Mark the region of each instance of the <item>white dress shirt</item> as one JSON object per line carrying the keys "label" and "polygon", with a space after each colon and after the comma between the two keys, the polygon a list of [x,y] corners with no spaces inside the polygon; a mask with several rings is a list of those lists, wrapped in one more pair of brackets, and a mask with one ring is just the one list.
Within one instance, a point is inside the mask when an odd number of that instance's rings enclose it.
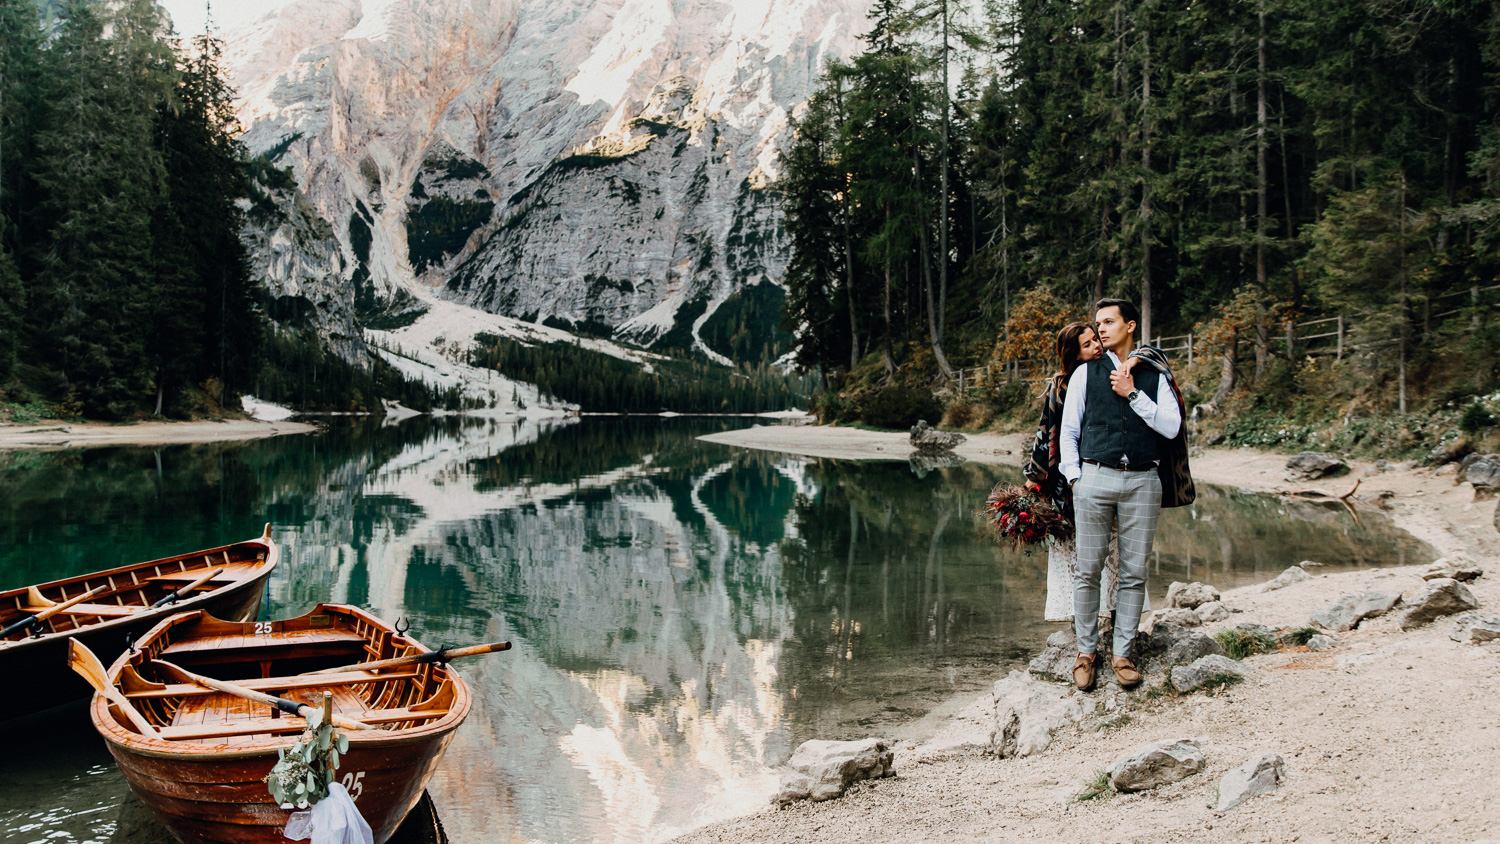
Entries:
{"label": "white dress shirt", "polygon": [[[1079,450],[1088,379],[1088,365],[1084,364],[1077,367],[1070,378],[1064,404],[1060,429],[1060,469],[1070,485],[1081,476],[1081,461]],[[1180,430],[1182,421],[1180,409],[1166,377],[1162,375],[1158,380],[1157,395],[1155,401],[1140,391],[1129,405],[1149,428],[1168,440],[1175,438]],[[1107,358],[1117,370],[1121,364],[1120,359],[1112,352],[1106,351]],[[1137,366],[1150,366],[1147,362]]]}

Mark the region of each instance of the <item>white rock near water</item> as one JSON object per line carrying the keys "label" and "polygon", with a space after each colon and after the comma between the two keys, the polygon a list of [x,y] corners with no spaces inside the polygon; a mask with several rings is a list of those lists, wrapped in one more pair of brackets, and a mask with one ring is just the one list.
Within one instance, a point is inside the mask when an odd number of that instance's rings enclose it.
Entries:
{"label": "white rock near water", "polygon": [[1311,617],[1311,624],[1335,632],[1344,632],[1355,628],[1362,620],[1383,615],[1399,604],[1402,599],[1400,594],[1370,590],[1365,592],[1346,595],[1314,612]]}
{"label": "white rock near water", "polygon": [[854,741],[810,740],[799,746],[787,764],[788,770],[783,776],[780,790],[773,801],[783,805],[803,799],[821,801],[840,797],[854,782],[890,776],[894,768],[894,754],[889,741],[877,737]]}
{"label": "white rock near water", "polygon": [[1012,671],[1006,679],[996,682],[993,692],[995,704],[995,726],[991,739],[991,752],[1000,758],[1023,757],[1040,753],[1049,747],[1057,731],[1082,720],[1085,714],[1084,706],[1077,696],[1065,687],[1036,680],[1019,671]]}
{"label": "white rock near water", "polygon": [[1265,583],[1262,587],[1262,591],[1272,591],[1281,589],[1296,583],[1309,580],[1313,577],[1300,566],[1291,566],[1275,578]]}
{"label": "white rock near water", "polygon": [[1181,608],[1194,609],[1203,604],[1220,600],[1221,596],[1217,589],[1209,585],[1197,582],[1186,583],[1180,582],[1172,582],[1168,589],[1166,603],[1168,608]]}

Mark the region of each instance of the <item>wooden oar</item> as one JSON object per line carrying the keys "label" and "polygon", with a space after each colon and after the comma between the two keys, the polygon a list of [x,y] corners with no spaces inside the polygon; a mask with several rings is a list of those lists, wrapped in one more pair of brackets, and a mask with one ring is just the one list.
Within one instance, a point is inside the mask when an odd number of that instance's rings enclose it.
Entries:
{"label": "wooden oar", "polygon": [[458,658],[508,650],[512,647],[510,642],[497,642],[456,648],[444,648],[423,653],[371,662],[358,663],[304,673],[313,675],[336,673],[353,670],[367,671],[435,662],[446,662]]}
{"label": "wooden oar", "polygon": [[88,599],[108,590],[108,586],[104,585],[62,602],[51,605],[34,615],[10,625],[0,630],[0,639],[20,629],[30,629],[42,621]]}
{"label": "wooden oar", "polygon": [[[193,683],[228,694],[267,705],[289,714],[306,718],[317,710],[309,705],[259,692],[234,684],[190,672],[172,663],[158,659],[153,663],[161,667],[176,678],[178,682]],[[332,720],[335,725],[346,729],[365,730],[379,729],[374,726],[338,715],[334,715]]]}
{"label": "wooden oar", "polygon": [[223,566],[212,569],[202,576],[190,583],[175,590],[152,604],[150,608],[157,608],[170,603],[176,603],[180,596],[184,595],[201,586],[223,571]]}
{"label": "wooden oar", "polygon": [[152,738],[160,738],[160,734],[108,680],[106,670],[98,658],[91,650],[74,638],[69,638],[68,666],[80,675],[100,694],[120,708],[137,728],[144,734]]}

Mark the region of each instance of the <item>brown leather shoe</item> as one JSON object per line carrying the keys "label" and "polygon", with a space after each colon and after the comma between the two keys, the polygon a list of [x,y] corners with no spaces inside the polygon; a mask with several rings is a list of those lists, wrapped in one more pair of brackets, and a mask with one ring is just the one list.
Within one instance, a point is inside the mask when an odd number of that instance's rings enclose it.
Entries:
{"label": "brown leather shoe", "polygon": [[1121,687],[1125,689],[1130,689],[1140,684],[1143,676],[1128,657],[1115,656],[1112,661],[1112,668]]}
{"label": "brown leather shoe", "polygon": [[1073,671],[1073,679],[1076,687],[1082,691],[1090,691],[1094,686],[1096,681],[1097,665],[1098,659],[1097,654],[1078,654]]}

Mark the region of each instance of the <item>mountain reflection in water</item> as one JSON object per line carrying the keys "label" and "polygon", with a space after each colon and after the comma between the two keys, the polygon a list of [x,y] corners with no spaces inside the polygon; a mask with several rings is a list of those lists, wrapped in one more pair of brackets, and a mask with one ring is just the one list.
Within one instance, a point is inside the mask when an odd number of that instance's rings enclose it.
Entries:
{"label": "mountain reflection in water", "polygon": [[[698,435],[749,424],[750,420],[597,418],[522,422],[450,418],[342,425],[322,435],[209,446],[0,454],[0,479],[13,494],[0,504],[0,589],[250,537],[270,520],[286,553],[270,585],[269,606],[278,617],[305,612],[320,600],[348,602],[412,622],[413,633],[430,646],[509,639],[514,650],[459,663],[475,692],[475,706],[430,787],[451,840],[647,841],[764,804],[776,785],[775,768],[807,738],[919,737],[949,701],[978,691],[1026,658],[1056,626],[1042,623],[1046,557],[997,547],[974,518],[993,483],[1020,480],[1013,468],[840,462],[745,450],[699,442]],[[1359,526],[1342,510],[1201,486],[1198,504],[1165,514],[1150,586],[1158,603],[1173,579],[1202,579],[1224,589],[1265,579],[1306,558],[1337,568],[1426,561],[1432,552],[1370,512]],[[41,827],[0,791],[0,841],[16,835],[86,840],[93,821],[76,816]],[[121,779],[56,769],[68,762],[42,758],[0,776],[99,784],[90,798],[102,807],[123,801]]]}

